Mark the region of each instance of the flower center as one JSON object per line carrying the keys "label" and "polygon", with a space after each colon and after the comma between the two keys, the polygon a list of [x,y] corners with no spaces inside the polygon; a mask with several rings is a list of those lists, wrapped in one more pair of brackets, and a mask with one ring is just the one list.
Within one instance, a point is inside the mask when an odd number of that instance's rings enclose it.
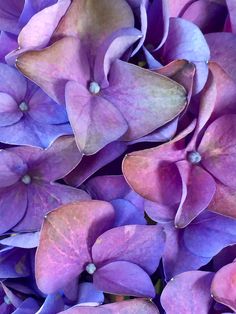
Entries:
{"label": "flower center", "polygon": [[196,164],[200,163],[201,159],[201,155],[196,151],[192,151],[187,154],[187,159],[190,163],[195,164]]}
{"label": "flower center", "polygon": [[95,94],[95,95],[99,93],[101,88],[99,84],[97,82],[93,81],[94,82],[90,82],[89,86],[89,90],[91,94]]}
{"label": "flower center", "polygon": [[26,102],[24,102],[24,101],[20,103],[19,108],[22,112],[25,112],[29,110],[29,108]]}
{"label": "flower center", "polygon": [[25,175],[21,178],[21,180],[22,182],[27,185],[31,183],[31,177],[27,174]]}
{"label": "flower center", "polygon": [[8,296],[6,294],[4,297],[4,302],[8,305],[12,304],[11,303],[11,302]]}
{"label": "flower center", "polygon": [[93,275],[96,270],[96,266],[92,263],[89,263],[86,267],[86,271],[91,275]]}

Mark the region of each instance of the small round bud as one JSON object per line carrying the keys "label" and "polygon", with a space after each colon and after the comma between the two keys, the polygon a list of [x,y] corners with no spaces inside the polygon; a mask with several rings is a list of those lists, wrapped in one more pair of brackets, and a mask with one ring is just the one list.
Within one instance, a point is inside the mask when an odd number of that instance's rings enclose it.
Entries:
{"label": "small round bud", "polygon": [[25,112],[29,110],[29,108],[26,102],[24,102],[24,101],[20,103],[19,108],[22,112]]}
{"label": "small round bud", "polygon": [[21,178],[21,180],[22,182],[27,185],[31,183],[31,177],[27,174],[25,175]]}
{"label": "small round bud", "polygon": [[93,275],[96,270],[96,266],[92,263],[89,263],[86,267],[86,271],[91,275]]}
{"label": "small round bud", "polygon": [[94,82],[90,82],[89,86],[89,90],[91,94],[95,94],[95,95],[99,93],[101,88],[99,84],[98,83],[93,81]]}
{"label": "small round bud", "polygon": [[200,163],[201,159],[201,155],[196,151],[192,151],[187,154],[187,159],[190,163],[195,164],[196,164]]}

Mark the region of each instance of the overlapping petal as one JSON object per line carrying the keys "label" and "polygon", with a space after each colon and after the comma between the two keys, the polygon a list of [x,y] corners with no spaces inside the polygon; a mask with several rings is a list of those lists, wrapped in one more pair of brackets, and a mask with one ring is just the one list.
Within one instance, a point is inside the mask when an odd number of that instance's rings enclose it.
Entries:
{"label": "overlapping petal", "polygon": [[43,292],[50,293],[56,292],[57,290],[61,289],[84,270],[85,264],[91,261],[89,247],[96,239],[99,235],[110,227],[113,221],[114,212],[112,206],[108,203],[100,201],[85,201],[64,206],[49,214],[44,222],[41,234],[39,246],[36,257],[36,278],[38,286]]}

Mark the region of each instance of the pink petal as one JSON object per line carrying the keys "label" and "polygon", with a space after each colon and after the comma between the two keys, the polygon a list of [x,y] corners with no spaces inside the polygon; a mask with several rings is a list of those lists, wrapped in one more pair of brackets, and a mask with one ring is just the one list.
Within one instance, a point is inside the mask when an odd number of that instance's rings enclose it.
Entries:
{"label": "pink petal", "polygon": [[26,48],[30,49],[35,48],[44,48],[49,42],[53,33],[57,26],[59,22],[66,12],[72,0],[57,0],[59,1],[55,4],[42,10],[34,15],[20,33],[18,39],[19,46],[24,49]]}
{"label": "pink petal", "polygon": [[233,262],[221,268],[215,275],[212,282],[211,288],[211,292],[213,297],[217,302],[222,303],[227,306],[231,308],[232,310],[236,311],[236,262]]}
{"label": "pink petal", "polygon": [[96,239],[98,235],[109,229],[113,221],[114,213],[112,206],[108,203],[100,201],[82,201],[80,202],[63,206],[52,212],[47,216],[44,222],[41,233],[39,246],[36,255],[36,279],[39,289],[45,293],[53,293],[62,288],[79,275],[84,269],[87,263],[91,262],[90,252],[90,246]]}

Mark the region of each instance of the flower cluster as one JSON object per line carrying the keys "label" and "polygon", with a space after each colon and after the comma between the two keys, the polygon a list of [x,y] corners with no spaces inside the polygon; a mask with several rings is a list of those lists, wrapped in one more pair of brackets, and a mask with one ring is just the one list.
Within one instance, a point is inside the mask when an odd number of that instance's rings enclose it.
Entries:
{"label": "flower cluster", "polygon": [[236,0],[1,0],[0,5],[0,314],[163,314],[219,314],[236,313],[236,53]]}

